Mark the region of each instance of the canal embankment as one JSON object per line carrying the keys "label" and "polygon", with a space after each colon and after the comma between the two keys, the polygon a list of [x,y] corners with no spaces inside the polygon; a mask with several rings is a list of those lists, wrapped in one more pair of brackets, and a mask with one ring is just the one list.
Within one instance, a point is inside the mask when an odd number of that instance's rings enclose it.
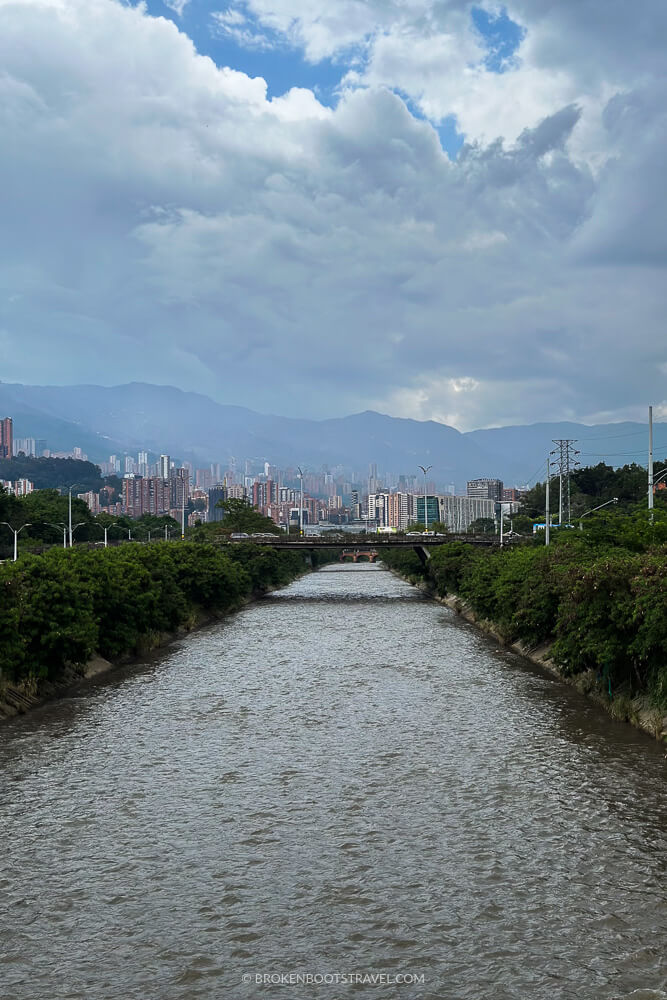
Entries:
{"label": "canal embankment", "polygon": [[476,549],[458,541],[441,546],[424,566],[414,553],[394,552],[386,554],[385,563],[395,572],[494,637],[499,642],[597,702],[615,719],[626,721],[659,739],[667,739],[667,596],[664,580],[666,546],[647,547],[645,551],[630,551],[617,546],[592,547],[579,537],[551,549],[528,547],[492,551]]}

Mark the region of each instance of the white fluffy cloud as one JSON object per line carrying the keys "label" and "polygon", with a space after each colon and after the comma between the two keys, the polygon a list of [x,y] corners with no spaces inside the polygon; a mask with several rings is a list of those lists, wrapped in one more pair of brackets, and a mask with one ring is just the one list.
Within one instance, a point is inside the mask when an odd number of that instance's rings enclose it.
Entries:
{"label": "white fluffy cloud", "polygon": [[[643,413],[645,400],[664,398],[663,278],[667,224],[662,187],[665,132],[664,94],[650,72],[658,57],[651,37],[641,81],[635,53],[621,66],[612,28],[608,48],[598,39],[597,73],[585,64],[581,39],[565,53],[559,33],[569,28],[570,4],[512,4],[511,13],[528,27],[523,68],[499,76],[484,69],[481,42],[470,27],[469,4],[403,0],[383,3],[255,0],[223,9],[229,29],[278,31],[315,59],[353,49],[364,53],[333,111],[297,87],[269,101],[265,82],[198,56],[192,42],[169,21],[112,0],[0,0],[0,125],[6,154],[0,161],[5,239],[0,247],[0,328],[14,345],[2,378],[20,381],[163,381],[208,392],[225,401],[286,413],[326,416],[372,405],[404,415],[445,418],[463,428],[533,419]],[[443,153],[434,126],[413,116],[396,90],[411,96],[433,120],[456,111],[470,138],[454,164]]]}

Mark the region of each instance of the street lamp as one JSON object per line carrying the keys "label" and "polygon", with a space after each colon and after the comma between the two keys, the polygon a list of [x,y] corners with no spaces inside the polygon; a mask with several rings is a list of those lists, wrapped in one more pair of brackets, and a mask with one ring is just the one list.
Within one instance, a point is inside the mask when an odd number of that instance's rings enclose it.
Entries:
{"label": "street lamp", "polygon": [[46,524],[55,528],[63,531],[63,548],[66,549],[67,547],[67,533],[68,529],[66,524],[61,523],[57,524],[49,522],[46,522]]}
{"label": "street lamp", "polygon": [[99,527],[103,530],[104,536],[104,547],[107,548],[108,546],[108,530],[110,526],[115,526],[115,521],[105,525],[98,521],[93,522],[93,524]]}
{"label": "street lamp", "polygon": [[618,502],[618,498],[613,498],[606,502],[584,512],[580,517],[580,523],[579,525],[580,531],[583,531],[583,527],[581,523],[584,517],[609,505],[614,504]]}
{"label": "street lamp", "polygon": [[69,546],[71,549],[73,542],[73,531],[74,529],[72,525],[72,490],[81,484],[74,483],[67,487],[68,493],[68,514]]}
{"label": "street lamp", "polygon": [[13,561],[16,562],[17,561],[18,551],[17,540],[18,542],[18,534],[25,528],[29,527],[31,523],[26,523],[19,528],[15,529],[7,522],[0,522],[5,525],[13,532],[14,536],[14,550]]}
{"label": "street lamp", "polygon": [[131,541],[131,529],[123,525],[117,524],[112,525],[120,530],[124,530],[128,532],[128,541]]}
{"label": "street lamp", "polygon": [[418,467],[421,469],[424,475],[424,514],[425,534],[428,529],[427,499],[427,483],[426,479],[427,473],[432,467],[432,464],[427,467],[420,465]]}
{"label": "street lamp", "polygon": [[303,537],[303,472],[300,466],[297,467],[300,481],[300,497],[299,520],[299,537]]}
{"label": "street lamp", "polygon": [[70,548],[72,545],[73,535],[77,528],[87,523],[88,522],[80,522],[74,525],[72,525],[70,520],[69,530]]}

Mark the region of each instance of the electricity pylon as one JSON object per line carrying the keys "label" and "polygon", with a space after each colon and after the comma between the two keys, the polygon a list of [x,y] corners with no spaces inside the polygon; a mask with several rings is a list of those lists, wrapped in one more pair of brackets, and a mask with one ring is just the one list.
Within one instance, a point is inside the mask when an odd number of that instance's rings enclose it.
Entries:
{"label": "electricity pylon", "polygon": [[567,524],[571,524],[571,491],[570,480],[571,472],[580,464],[575,457],[581,453],[573,447],[577,439],[553,439],[553,443],[559,446],[550,453],[556,457],[554,464],[558,466],[559,478],[559,524],[563,525],[563,481],[565,479],[567,512]]}

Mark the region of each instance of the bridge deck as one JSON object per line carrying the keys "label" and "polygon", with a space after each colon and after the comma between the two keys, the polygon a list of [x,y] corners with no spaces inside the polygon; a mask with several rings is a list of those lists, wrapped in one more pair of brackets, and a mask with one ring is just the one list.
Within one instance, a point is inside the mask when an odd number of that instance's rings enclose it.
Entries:
{"label": "bridge deck", "polygon": [[276,536],[272,539],[265,536],[259,537],[250,536],[242,539],[230,539],[221,544],[253,544],[293,550],[324,548],[337,548],[367,550],[370,546],[374,549],[391,548],[434,548],[453,541],[461,541],[471,545],[493,546],[499,543],[498,536],[448,535],[444,536],[409,537],[374,536],[358,539],[347,537],[326,538],[322,536],[298,538],[289,538]]}

